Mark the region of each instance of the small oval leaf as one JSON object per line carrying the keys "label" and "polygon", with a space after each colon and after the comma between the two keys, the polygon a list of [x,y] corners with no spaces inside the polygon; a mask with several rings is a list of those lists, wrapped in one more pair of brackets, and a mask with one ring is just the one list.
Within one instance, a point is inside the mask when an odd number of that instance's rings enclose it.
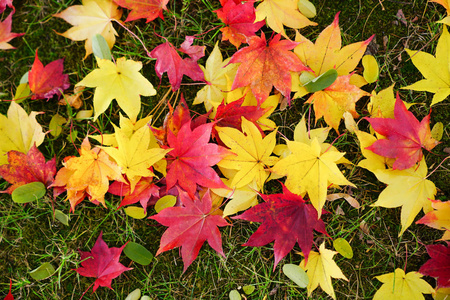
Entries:
{"label": "small oval leaf", "polygon": [[336,70],[335,69],[331,69],[326,72],[308,82],[305,86],[308,92],[312,93],[323,90],[330,86],[334,83],[338,76],[338,74]]}
{"label": "small oval leaf", "polygon": [[126,300],[139,300],[141,296],[141,291],[138,287],[138,289],[136,289],[129,294],[125,299]]}
{"label": "small oval leaf", "polygon": [[316,9],[314,5],[310,1],[306,0],[299,0],[298,3],[298,9],[305,17],[310,18],[314,18],[316,15]]}
{"label": "small oval leaf", "polygon": [[46,189],[45,185],[41,182],[32,182],[27,184],[26,184],[19,187],[15,189],[12,193],[12,200],[17,203],[27,203],[42,198],[46,193]]}
{"label": "small oval leaf", "polygon": [[305,85],[311,81],[316,78],[312,73],[308,72],[302,72],[299,78],[300,83],[303,85]]}
{"label": "small oval leaf", "polygon": [[37,281],[45,279],[49,277],[55,273],[55,269],[50,263],[46,262],[37,268],[29,272],[30,276]]}
{"label": "small oval leaf", "polygon": [[146,248],[139,244],[134,242],[128,242],[123,251],[127,257],[134,261],[135,262],[142,265],[148,265],[152,261],[153,257],[152,253],[146,249]]}
{"label": "small oval leaf", "polygon": [[112,56],[108,45],[104,37],[100,34],[97,34],[93,36],[92,41],[92,47],[94,55],[99,58],[104,59],[111,60]]}
{"label": "small oval leaf", "polygon": [[68,121],[65,118],[58,114],[55,114],[50,121],[49,126],[50,132],[52,136],[57,137],[61,134],[62,130],[62,126]]}
{"label": "small oval leaf", "polygon": [[363,75],[364,79],[369,83],[373,83],[377,81],[379,76],[379,67],[377,62],[375,58],[371,55],[364,55],[362,59],[362,64],[364,68]]}
{"label": "small oval leaf", "polygon": [[20,103],[23,101],[30,95],[31,91],[28,83],[27,82],[25,83],[21,83],[18,87],[14,96],[14,99],[13,99],[16,103]]}
{"label": "small oval leaf", "polygon": [[433,127],[431,131],[431,135],[435,140],[439,141],[441,140],[443,135],[444,127],[442,122],[437,122]]}
{"label": "small oval leaf", "polygon": [[156,203],[154,207],[156,212],[158,213],[165,208],[169,207],[173,207],[176,203],[176,197],[172,195],[168,195],[161,197]]}
{"label": "small oval leaf", "polygon": [[229,299],[232,300],[240,300],[242,299],[240,293],[236,290],[231,290],[229,294]]}
{"label": "small oval leaf", "polygon": [[255,286],[253,285],[245,285],[244,287],[243,285],[243,290],[245,294],[249,295],[252,294],[255,290]]}
{"label": "small oval leaf", "polygon": [[28,81],[29,71],[27,71],[21,78],[19,84],[28,83]]}
{"label": "small oval leaf", "polygon": [[351,245],[343,238],[338,238],[333,241],[333,245],[337,252],[341,254],[344,257],[350,259],[353,257],[353,251]]}
{"label": "small oval leaf", "polygon": [[141,207],[131,206],[127,206],[129,207],[124,208],[125,213],[129,216],[135,219],[142,219],[146,217],[147,215],[143,208]]}
{"label": "small oval leaf", "polygon": [[146,296],[142,296],[140,300],[151,300],[151,298],[150,297],[145,295]]}
{"label": "small oval leaf", "polygon": [[285,264],[282,269],[284,274],[301,288],[306,288],[309,282],[309,279],[306,273],[300,266],[293,264]]}
{"label": "small oval leaf", "polygon": [[80,110],[77,114],[75,118],[75,120],[83,120],[91,118],[93,114],[93,110]]}
{"label": "small oval leaf", "polygon": [[67,226],[70,224],[68,223],[70,219],[68,215],[64,214],[62,211],[55,209],[55,218],[63,224]]}

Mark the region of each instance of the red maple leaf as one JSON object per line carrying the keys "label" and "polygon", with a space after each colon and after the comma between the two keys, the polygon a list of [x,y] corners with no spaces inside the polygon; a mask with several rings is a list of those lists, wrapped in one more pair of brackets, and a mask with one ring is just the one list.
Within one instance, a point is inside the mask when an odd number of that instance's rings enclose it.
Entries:
{"label": "red maple leaf", "polygon": [[14,298],[11,292],[12,286],[12,281],[10,278],[10,283],[9,292],[4,299],[5,300],[14,300]]}
{"label": "red maple leaf", "polygon": [[11,194],[15,189],[23,185],[33,182],[42,182],[47,187],[53,183],[56,172],[56,160],[54,158],[47,162],[41,152],[34,145],[30,149],[27,154],[18,151],[12,150],[7,153],[9,164],[0,165],[0,175],[7,181],[12,184],[10,187],[2,192]]}
{"label": "red maple leaf", "polygon": [[17,37],[24,35],[26,33],[12,33],[11,31],[12,19],[13,12],[8,15],[8,17],[2,22],[0,22],[0,50],[2,49],[6,50],[7,49],[15,49],[15,47],[11,46],[8,42]]}
{"label": "red maple leaf", "polygon": [[229,1],[221,1],[223,8],[214,11],[222,22],[225,23],[226,27],[220,29],[223,34],[222,41],[229,40],[237,49],[242,43],[246,43],[247,37],[255,36],[255,32],[259,30],[265,24],[264,20],[254,23],[256,17],[254,5],[253,6],[254,1],[240,2],[242,1],[227,0]]}
{"label": "red maple leaf", "polygon": [[205,241],[215,250],[221,255],[225,257],[222,247],[221,235],[218,227],[230,225],[221,215],[214,214],[214,210],[212,210],[212,201],[209,192],[206,192],[202,198],[191,199],[184,191],[180,190],[179,196],[182,206],[165,208],[161,212],[154,216],[150,217],[165,226],[169,227],[164,233],[161,239],[160,246],[156,254],[157,256],[161,253],[177,247],[181,247],[181,253],[185,271],[198,255],[200,249]]}
{"label": "red maple leaf", "polygon": [[235,128],[241,131],[242,116],[249,121],[253,122],[263,135],[263,131],[257,122],[257,120],[263,116],[271,108],[262,108],[258,105],[259,106],[242,106],[245,96],[239,100],[234,101],[226,105],[223,101],[217,108],[217,112],[214,118],[216,122],[213,128],[212,136],[215,140],[219,139],[219,135],[217,133],[216,126],[223,127],[228,127]]}
{"label": "red maple leaf", "polygon": [[93,277],[97,278],[94,283],[93,292],[100,286],[108,287],[112,290],[111,284],[112,280],[124,272],[133,269],[126,267],[118,262],[122,251],[126,244],[119,248],[115,247],[109,248],[102,238],[102,231],[96,241],[90,253],[79,250],[81,262],[81,267],[74,270],[82,276],[89,277]]}
{"label": "red maple leaf", "polygon": [[15,9],[12,3],[13,0],[0,0],[0,13],[1,13],[5,10],[7,6],[9,7],[15,11]]}
{"label": "red maple leaf", "polygon": [[215,123],[202,124],[191,131],[191,120],[182,126],[177,135],[169,131],[167,137],[168,147],[174,149],[168,153],[168,162],[166,179],[167,185],[167,190],[177,184],[193,198],[198,185],[208,188],[223,188],[228,189],[221,180],[218,175],[212,168],[217,163],[230,153],[226,148],[209,142],[211,135],[211,130]]}
{"label": "red maple leaf", "polygon": [[431,151],[439,142],[432,137],[429,124],[430,120],[430,113],[420,123],[412,113],[408,111],[404,103],[397,94],[394,110],[394,119],[386,118],[366,118],[370,123],[376,132],[386,137],[386,139],[380,139],[370,146],[366,148],[381,156],[391,158],[397,158],[393,165],[393,169],[404,170],[412,167],[417,162],[421,161],[423,155],[421,147]]}
{"label": "red maple leaf", "polygon": [[274,270],[281,259],[283,259],[291,250],[297,241],[307,261],[312,246],[313,238],[313,229],[322,233],[327,234],[324,222],[318,218],[316,209],[310,204],[306,204],[302,197],[292,193],[283,185],[283,194],[261,195],[265,202],[257,205],[244,212],[243,214],[233,217],[233,219],[241,219],[253,222],[262,222],[261,226],[256,231],[243,246],[259,247],[274,241],[274,253],[275,257],[274,266]]}
{"label": "red maple leaf", "polygon": [[35,60],[31,69],[28,77],[29,81],[30,89],[34,94],[31,99],[49,99],[55,95],[60,96],[64,90],[70,86],[69,80],[67,74],[63,74],[63,59],[59,59],[54,61],[50,63],[44,67],[38,57],[38,50],[36,49]]}
{"label": "red maple leaf", "polygon": [[237,71],[236,76],[232,85],[232,89],[249,86],[257,100],[261,103],[269,96],[273,86],[290,101],[291,83],[291,75],[289,71],[299,72],[302,71],[310,71],[291,50],[295,48],[299,43],[287,40],[280,41],[282,34],[277,34],[269,42],[268,47],[264,33],[262,33],[261,37],[255,36],[248,38],[249,46],[241,49],[232,56],[230,63],[241,63]]}
{"label": "red maple leaf", "polygon": [[155,69],[158,76],[161,79],[163,73],[167,72],[173,91],[179,90],[183,75],[190,77],[193,81],[204,81],[204,74],[197,62],[198,59],[204,56],[205,46],[191,46],[194,39],[194,36],[186,36],[185,40],[182,44],[178,51],[189,55],[191,57],[182,59],[173,45],[168,41],[156,47],[151,51],[150,56],[157,59]]}
{"label": "red maple leaf", "polygon": [[424,275],[433,277],[437,278],[437,288],[450,288],[450,244],[448,241],[446,246],[440,244],[430,245],[426,246],[427,252],[431,258],[419,269],[419,273]]}
{"label": "red maple leaf", "polygon": [[162,19],[164,19],[163,14],[163,10],[167,10],[166,6],[169,0],[143,0],[139,1],[127,0],[114,0],[115,3],[120,6],[131,10],[125,21],[126,22],[138,19],[145,18],[147,19],[146,23],[152,21],[158,17],[158,16]]}
{"label": "red maple leaf", "polygon": [[142,177],[135,187],[134,191],[130,194],[130,185],[118,181],[114,181],[109,187],[108,192],[114,195],[120,196],[124,197],[121,202],[118,209],[123,206],[133,204],[139,202],[146,212],[149,199],[153,196],[155,197],[159,197],[159,187],[153,183],[153,177]]}

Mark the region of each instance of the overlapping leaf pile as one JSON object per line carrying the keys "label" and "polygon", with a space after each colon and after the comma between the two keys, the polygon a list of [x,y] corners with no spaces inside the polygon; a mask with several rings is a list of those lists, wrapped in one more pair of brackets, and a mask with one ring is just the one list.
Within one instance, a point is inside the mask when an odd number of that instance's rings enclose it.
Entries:
{"label": "overlapping leaf pile", "polygon": [[[150,213],[148,207],[167,195],[176,197],[176,204],[148,218],[168,227],[162,238],[157,255],[180,246],[185,271],[196,258],[205,241],[222,256],[224,255],[219,227],[232,224],[224,217],[240,213],[232,218],[262,223],[243,246],[259,247],[274,242],[274,268],[298,244],[305,259],[299,264],[307,272],[309,296],[318,285],[335,299],[331,277],[347,280],[333,259],[336,252],[326,249],[324,242],[313,251],[314,235],[328,236],[321,216],[332,191],[347,186],[358,188],[345,175],[344,168],[352,163],[345,158],[345,153],[326,141],[330,127],[311,129],[303,117],[294,130],[294,139],[277,139],[279,128],[269,117],[281,102],[302,101],[301,97],[308,95],[305,104],[311,103],[317,120],[321,118],[337,132],[344,130],[349,136],[353,131],[358,141],[363,158],[357,165],[370,171],[387,186],[373,205],[389,208],[402,206],[400,236],[413,222],[422,209],[427,214],[417,222],[445,231],[442,240],[450,240],[449,203],[435,200],[436,185],[427,179],[426,156],[423,154],[422,147],[430,152],[439,142],[430,135],[430,114],[419,122],[392,88],[370,94],[360,88],[369,83],[354,71],[372,38],[342,47],[338,14],[313,42],[297,32],[295,41],[289,40],[283,25],[299,30],[304,26],[317,25],[299,12],[295,0],[265,0],[255,9],[253,1],[220,0],[222,7],[215,12],[225,25],[222,29],[223,40],[229,40],[239,50],[225,61],[217,44],[202,67],[197,61],[204,56],[205,46],[194,45],[195,37],[187,36],[178,49],[167,40],[147,54],[156,59],[155,73],[163,79],[166,72],[173,91],[182,88],[183,74],[195,81],[206,83],[193,100],[193,104],[203,104],[209,113],[193,118],[184,99],[175,108],[171,107],[162,127],[153,127],[151,117],[141,117],[141,96],[155,96],[157,90],[140,72],[143,63],[124,57],[97,57],[98,67],[75,85],[93,88],[94,122],[112,105],[114,98],[127,117],[121,115],[112,133],[86,137],[79,150],[79,156],[64,157],[63,165],[55,175],[54,159],[46,163],[36,147],[44,142],[45,134],[35,118],[37,112],[26,113],[16,102],[11,102],[7,117],[0,115],[0,175],[13,185],[5,191],[9,193],[19,186],[38,181],[53,189],[54,196],[66,193],[65,199],[70,202],[70,210],[83,209],[80,204],[85,200],[105,206],[105,201],[114,201],[110,194],[121,196],[119,207],[140,203],[144,214]],[[62,35],[76,41],[85,40],[86,57],[97,43],[92,34],[101,34],[109,48],[113,48],[117,34],[112,22],[120,22],[123,7],[131,10],[125,22],[144,18],[148,23],[164,13],[168,1],[148,0],[136,5],[133,1],[86,0],[56,15],[74,26]],[[448,55],[450,37],[445,26],[434,57],[426,53],[409,51],[416,66],[427,78],[405,88],[436,93],[432,105],[444,100],[449,94]],[[108,249],[100,236],[92,250],[92,256],[76,270],[80,275],[96,277],[94,291],[99,285],[111,287],[111,280],[127,269],[117,262],[123,247]],[[57,60],[44,67],[37,55],[28,77],[31,99],[50,99],[68,88],[68,75],[63,74],[63,60]],[[384,284],[374,299],[388,299],[394,295],[405,298],[434,291],[419,274],[398,269],[393,273],[376,277]],[[435,244],[426,247],[431,258],[418,272],[437,278],[437,288],[449,288],[450,245]],[[354,105],[363,97],[371,95],[368,122],[341,127],[343,117],[349,122],[359,117]],[[277,179],[283,181],[281,194],[266,194],[267,182]],[[10,47],[5,43],[17,35],[0,32],[0,47]],[[265,24],[277,33],[267,40],[264,33],[257,33]],[[399,289],[402,280],[417,287],[407,291]],[[11,14],[2,25],[10,31]],[[106,255],[113,265],[104,267]],[[89,252],[81,252],[81,259],[91,256]],[[98,146],[90,145],[95,140]]]}

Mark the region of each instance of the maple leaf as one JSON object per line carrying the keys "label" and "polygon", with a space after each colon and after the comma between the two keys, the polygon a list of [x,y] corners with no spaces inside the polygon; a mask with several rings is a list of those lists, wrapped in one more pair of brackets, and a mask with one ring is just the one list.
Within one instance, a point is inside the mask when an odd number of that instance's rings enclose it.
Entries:
{"label": "maple leaf", "polygon": [[3,12],[6,8],[7,6],[14,10],[15,12],[15,9],[12,3],[13,0],[0,0],[0,13],[4,13]]}
{"label": "maple leaf", "polygon": [[112,25],[113,20],[119,22],[122,15],[122,10],[111,0],[82,0],[82,5],[77,5],[71,6],[62,12],[52,16],[64,19],[67,22],[74,26],[60,35],[75,41],[79,41],[86,40],[85,45],[86,54],[85,58],[93,52],[92,47],[92,38],[97,34],[103,35],[110,49],[113,47],[117,33]]}
{"label": "maple leaf", "polygon": [[154,164],[165,157],[165,156],[170,150],[158,148],[160,147],[149,148],[151,133],[148,127],[144,126],[140,128],[129,137],[127,136],[126,132],[117,126],[113,125],[115,129],[115,137],[118,144],[118,148],[112,147],[103,147],[102,149],[113,158],[122,169],[122,174],[126,174],[127,178],[130,183],[130,192],[132,193],[137,183],[143,177],[155,176],[149,168]]}
{"label": "maple leaf", "polygon": [[255,36],[255,32],[265,25],[265,21],[263,20],[256,22],[255,21],[256,16],[254,6],[253,7],[254,1],[241,2],[240,1],[229,0],[222,4],[223,7],[214,11],[222,22],[227,26],[219,30],[222,32],[222,41],[228,40],[238,49],[241,43],[246,43],[246,39],[252,36]]}
{"label": "maple leaf", "polygon": [[100,233],[91,251],[92,252],[79,251],[80,254],[81,266],[74,270],[82,276],[96,278],[93,288],[94,293],[99,286],[107,287],[113,290],[111,286],[112,279],[117,277],[126,271],[132,270],[132,268],[128,268],[121,264],[119,260],[122,251],[126,244],[119,248],[115,247],[109,248],[102,238],[102,231]]}
{"label": "maple leaf", "polygon": [[431,258],[425,264],[420,267],[419,272],[424,275],[433,277],[437,278],[437,288],[450,288],[450,243],[447,241],[447,246],[441,245],[443,244],[427,245],[426,247],[428,254]]}
{"label": "maple leaf", "polygon": [[307,192],[311,202],[318,212],[321,212],[326,200],[327,190],[329,183],[340,185],[350,185],[356,187],[345,178],[341,172],[337,167],[336,162],[343,157],[344,153],[333,151],[321,152],[321,147],[317,138],[314,138],[310,145],[299,142],[291,141],[287,141],[287,146],[292,153],[286,157],[279,160],[272,169],[272,171],[282,176],[287,176],[285,184],[289,190],[296,194],[300,195]]}
{"label": "maple leaf", "polygon": [[408,111],[398,94],[394,110],[395,119],[375,118],[366,118],[370,123],[376,132],[387,138],[378,140],[367,149],[379,155],[390,158],[397,158],[393,165],[393,169],[404,170],[412,167],[417,162],[421,161],[423,156],[421,148],[429,150],[433,149],[439,142],[432,137],[429,124],[430,120],[430,114],[420,122],[416,119],[412,113]]}
{"label": "maple leaf", "polygon": [[216,42],[215,46],[207,60],[205,66],[199,65],[203,72],[205,80],[207,84],[199,91],[198,91],[193,103],[194,105],[204,103],[207,112],[213,108],[216,109],[223,100],[225,96],[224,94],[229,91],[228,86],[227,76],[234,78],[237,68],[237,64],[229,64],[230,57],[224,60],[220,50],[218,46],[218,42]]}
{"label": "maple leaf", "polygon": [[152,85],[139,71],[142,67],[142,63],[127,59],[124,57],[117,59],[116,63],[106,59],[97,59],[99,69],[96,69],[87,75],[83,80],[76,84],[76,86],[96,87],[94,98],[94,111],[95,109],[94,121],[107,109],[113,99],[116,99],[119,105],[132,120],[136,120],[141,106],[140,95],[147,96],[151,96],[156,95],[156,91]]}
{"label": "maple leaf", "polygon": [[191,46],[195,37],[191,36],[186,36],[184,41],[178,51],[189,55],[191,57],[182,59],[173,45],[168,41],[154,48],[150,54],[150,57],[157,59],[155,69],[158,76],[161,80],[163,73],[167,72],[172,89],[174,91],[178,90],[180,87],[183,75],[190,77],[194,81],[204,81],[204,75],[202,70],[199,66],[197,62],[198,59],[204,56],[205,46]]}
{"label": "maple leaf", "polygon": [[105,151],[98,147],[91,148],[88,138],[85,138],[79,151],[81,157],[71,157],[64,163],[64,167],[59,170],[51,187],[63,187],[67,192],[67,197],[71,205],[71,211],[74,211],[76,205],[80,203],[87,194],[92,202],[97,203],[101,203],[105,206],[104,196],[108,190],[109,184],[109,180],[115,180],[124,182],[121,172],[120,167],[113,162]]}
{"label": "maple leaf", "polygon": [[426,179],[427,171],[427,165],[423,158],[418,166],[414,166],[409,169],[403,170],[394,170],[390,169],[384,170],[375,170],[374,173],[378,179],[388,185],[380,194],[377,201],[372,205],[390,208],[402,206],[401,215],[401,222],[402,228],[399,237],[410,226],[421,209],[426,213],[431,211],[431,201],[428,199],[433,199],[436,192],[436,188],[433,182]]}
{"label": "maple leaf", "polygon": [[289,253],[296,243],[299,245],[307,260],[312,246],[313,238],[313,230],[327,234],[324,222],[318,218],[317,212],[313,206],[305,203],[302,197],[292,193],[283,185],[283,194],[261,195],[265,202],[257,205],[249,209],[242,214],[231,218],[236,219],[241,219],[252,222],[262,222],[261,226],[257,229],[243,246],[259,247],[274,241],[274,252],[275,258],[273,271],[279,262]]}
{"label": "maple leaf", "polygon": [[383,170],[387,167],[391,167],[394,161],[393,159],[384,157],[374,153],[367,148],[373,145],[378,139],[373,135],[359,130],[355,130],[355,133],[359,141],[361,153],[365,158],[359,162],[357,166],[367,169],[373,173],[379,169]]}
{"label": "maple leaf", "polygon": [[256,17],[255,21],[258,21],[266,19],[267,24],[271,29],[287,38],[287,36],[284,30],[283,25],[291,28],[295,28],[299,29],[308,26],[314,26],[318,24],[309,20],[309,19],[299,12],[297,4],[298,0],[264,0],[256,9]]}
{"label": "maple leaf", "polygon": [[180,200],[183,206],[166,208],[156,215],[149,218],[169,227],[161,238],[160,246],[156,254],[156,256],[163,252],[170,250],[177,247],[181,247],[181,251],[184,267],[183,272],[185,272],[189,266],[196,258],[204,242],[207,241],[212,248],[221,255],[225,257],[222,247],[221,235],[218,228],[229,225],[223,217],[214,213],[212,209],[212,203],[210,193],[206,192],[202,198],[191,199],[184,191],[180,190],[179,193]]}
{"label": "maple leaf", "polygon": [[162,19],[164,19],[163,14],[163,10],[167,10],[166,6],[169,0],[145,0],[141,1],[123,0],[114,0],[114,2],[120,6],[131,10],[125,22],[136,20],[141,18],[145,18],[147,19],[146,23],[152,21],[158,17],[158,16]]}
{"label": "maple leaf", "polygon": [[47,187],[53,183],[56,172],[56,157],[46,163],[44,157],[34,144],[27,154],[12,150],[8,152],[8,160],[9,164],[0,165],[0,175],[7,181],[12,184],[12,185],[3,192],[11,194],[17,187],[33,182],[42,182]]}
{"label": "maple leaf", "polygon": [[339,76],[333,84],[323,90],[313,93],[306,103],[313,103],[316,121],[323,116],[326,123],[332,127],[338,132],[340,121],[343,117],[344,112],[350,112],[354,118],[360,117],[359,116],[355,109],[355,103],[362,97],[370,94],[366,92],[354,85],[350,84],[350,79],[351,75],[346,75],[344,76]]}
{"label": "maple leaf", "polygon": [[221,160],[217,165],[222,168],[233,169],[239,170],[234,176],[230,185],[233,188],[240,188],[256,180],[256,184],[258,189],[262,188],[266,180],[270,174],[268,168],[273,165],[278,161],[277,157],[271,155],[276,143],[276,130],[272,132],[263,138],[257,126],[252,122],[242,118],[242,132],[234,128],[226,127],[217,127],[216,129],[219,135],[220,139],[227,147],[231,149],[232,153]]}
{"label": "maple leaf", "polygon": [[3,50],[10,49],[15,49],[15,47],[14,47],[8,43],[8,42],[17,37],[19,37],[25,34],[26,33],[12,33],[11,30],[12,18],[13,12],[8,15],[8,17],[2,22],[0,22],[0,50],[3,49]]}
{"label": "maple leaf", "polygon": [[319,286],[329,295],[334,299],[336,298],[332,284],[331,278],[338,278],[348,280],[334,261],[333,256],[338,253],[336,252],[325,248],[325,241],[319,246],[319,252],[312,251],[310,252],[308,260],[301,260],[300,267],[307,271],[309,282],[307,286],[308,298],[314,290]]}
{"label": "maple leaf", "polygon": [[139,181],[137,182],[133,191],[131,192],[130,185],[119,181],[114,181],[109,187],[108,192],[114,195],[124,197],[121,202],[117,209],[121,208],[123,206],[133,204],[139,202],[143,208],[145,213],[146,212],[149,200],[153,196],[159,198],[159,187],[153,183],[153,177],[141,177]]}
{"label": "maple leaf", "polygon": [[374,277],[383,283],[380,289],[378,289],[374,296],[373,300],[396,299],[402,300],[419,299],[425,299],[422,294],[434,294],[434,289],[425,281],[421,279],[422,275],[417,272],[410,272],[406,275],[403,269],[397,268],[394,272]]}
{"label": "maple leaf", "polygon": [[264,33],[261,33],[261,37],[255,36],[248,38],[249,46],[241,49],[234,54],[229,63],[240,63],[232,86],[232,90],[249,85],[258,102],[263,102],[269,95],[273,86],[284,96],[289,100],[291,89],[291,75],[289,71],[293,71],[297,72],[311,70],[305,66],[292,51],[298,43],[287,40],[280,41],[282,34],[277,34],[268,42],[268,47]]}
{"label": "maple leaf", "polygon": [[51,98],[55,95],[61,96],[64,90],[70,87],[69,79],[67,74],[63,74],[63,65],[64,59],[59,59],[54,61],[50,63],[44,67],[42,63],[38,57],[38,50],[36,50],[34,62],[30,71],[28,77],[30,89],[34,94],[31,98],[32,100],[39,99],[45,99],[49,100]]}
{"label": "maple leaf", "polygon": [[443,230],[450,230],[450,201],[442,202],[438,200],[431,200],[431,205],[435,210],[428,212],[426,215],[416,222],[416,224],[424,224],[433,228]]}
{"label": "maple leaf", "polygon": [[12,150],[15,150],[26,154],[31,149],[33,145],[39,146],[44,140],[45,134],[40,124],[36,120],[36,115],[40,114],[37,112],[31,112],[29,116],[22,107],[14,101],[11,101],[9,108],[7,112],[7,116],[0,114],[0,165],[6,164],[8,162],[6,153]]}
{"label": "maple leaf", "polygon": [[168,190],[176,184],[188,193],[193,198],[198,185],[209,188],[226,188],[215,171],[211,168],[216,164],[222,160],[225,156],[229,155],[229,151],[223,147],[209,142],[213,123],[210,123],[199,126],[191,131],[191,122],[189,121],[182,126],[177,135],[169,131],[167,138],[168,146],[173,149],[167,155],[168,164],[166,177]]}
{"label": "maple leaf", "polygon": [[418,91],[425,91],[434,93],[431,105],[434,105],[446,99],[450,94],[450,70],[448,65],[450,61],[448,52],[450,51],[450,35],[445,25],[443,27],[443,31],[436,48],[436,52],[435,56],[425,52],[419,51],[414,51],[407,49],[406,50],[416,68],[421,72],[425,79],[418,81],[401,89],[406,89]]}

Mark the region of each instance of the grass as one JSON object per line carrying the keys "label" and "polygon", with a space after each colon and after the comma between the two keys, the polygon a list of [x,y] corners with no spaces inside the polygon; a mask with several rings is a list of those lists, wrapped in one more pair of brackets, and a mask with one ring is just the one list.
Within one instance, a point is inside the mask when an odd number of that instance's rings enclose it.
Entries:
{"label": "grass", "polygon": [[[6,294],[11,277],[15,299],[78,299],[95,279],[78,276],[73,270],[80,265],[78,250],[89,251],[101,230],[107,245],[119,247],[128,241],[138,242],[156,254],[160,238],[165,228],[150,220],[136,220],[126,216],[122,210],[116,210],[118,198],[108,195],[106,210],[88,203],[80,205],[70,216],[70,226],[66,226],[53,219],[51,197],[22,206],[12,202],[9,195],[3,194],[0,198],[0,298]],[[100,287],[96,293],[87,292],[82,299],[123,299],[134,289],[139,288],[153,299],[227,299],[229,291],[253,284],[257,289],[246,299],[307,299],[306,291],[296,286],[281,271],[282,263],[300,263],[302,258],[297,245],[273,272],[273,243],[259,248],[241,247],[259,225],[233,219],[233,226],[221,229],[226,259],[221,257],[207,245],[203,246],[199,256],[184,274],[179,252],[174,250],[161,254],[148,266],[139,266],[122,255],[121,262],[134,269],[113,280],[114,291]],[[371,207],[384,187],[373,175],[360,168],[352,167],[345,174],[359,188],[345,191],[353,194],[362,205],[358,211],[342,201],[327,202],[326,210],[334,213],[324,216],[331,239],[342,237],[351,243],[355,255],[350,261],[337,254],[335,260],[350,281],[334,280],[334,287],[338,299],[371,299],[381,284],[372,277],[406,267],[406,271],[416,271],[428,258],[424,245],[429,244],[440,237],[441,232],[421,225],[412,225],[400,238],[400,209],[391,209]],[[410,60],[404,49],[419,49],[433,54],[442,27],[434,22],[443,18],[445,11],[439,5],[425,1],[345,1],[313,0],[319,15],[314,19],[320,26],[303,29],[301,33],[313,40],[332,20],[339,10],[344,45],[363,40],[376,33],[375,41],[368,49],[377,59],[381,68],[380,81],[366,87],[366,91],[379,90],[396,83],[395,90],[423,78]],[[65,73],[70,74],[71,84],[75,84],[96,67],[93,55],[84,60],[84,43],[71,41],[54,33],[67,31],[70,25],[52,15],[80,2],[74,1],[37,0],[33,1],[15,1],[16,9],[13,19],[13,31],[27,34],[10,42],[18,49],[0,52],[0,90],[8,94],[1,99],[10,99],[22,75],[30,69],[36,48],[44,64],[65,57]],[[187,35],[198,35],[196,45],[205,45],[207,57],[221,36],[217,26],[221,24],[212,11],[219,8],[218,1],[202,0],[169,1],[169,13],[164,13],[165,19],[146,23],[143,19],[126,24],[145,44],[150,51],[164,41],[154,33],[167,38],[178,47]],[[78,147],[85,135],[96,127],[104,133],[113,131],[111,123],[118,123],[118,106],[113,106],[95,124],[87,121],[75,121],[63,129],[63,134],[56,139],[47,135],[46,141],[40,148],[48,159],[56,155],[60,169],[62,158],[76,154],[75,148],[66,137],[73,131],[78,132],[75,143]],[[141,44],[122,28],[114,25],[120,35],[112,52],[116,58],[122,56],[143,62],[143,75],[156,85],[160,82],[154,71],[154,61],[145,54]],[[449,147],[449,130],[450,108],[447,100],[433,107],[431,119],[433,123],[444,122],[444,135],[441,143],[426,157],[430,171],[437,167],[444,157],[444,148]],[[277,109],[272,117],[286,136],[292,137],[294,127],[309,107],[297,100],[286,110]],[[46,111],[37,118],[46,130],[52,116],[57,113],[66,117],[76,114],[57,104],[55,99],[48,102],[26,100],[22,104],[27,111]],[[450,193],[450,173],[447,162],[429,177],[439,189],[436,198],[447,201]],[[413,112],[421,119],[428,113],[431,94],[401,90],[401,95],[406,101],[427,104],[413,106]],[[347,153],[346,157],[356,164],[362,158],[354,136],[347,134],[337,140],[335,147]],[[165,74],[155,97],[143,98],[143,116],[150,112],[170,88]],[[28,273],[45,262],[51,262],[58,270],[51,278],[35,282]],[[201,86],[197,85],[182,85],[182,92],[190,105]],[[227,41],[218,43],[225,57],[230,57],[236,50]],[[54,203],[55,208],[68,213],[69,205],[60,198]],[[165,105],[155,114],[157,126],[161,124],[167,109]],[[364,116],[368,100],[367,96],[358,102],[357,110]],[[312,293],[311,299],[331,299],[318,288]],[[315,245],[327,240],[327,248],[331,247],[330,239],[316,234]],[[403,24],[396,16],[401,8],[408,24]],[[7,101],[0,103],[0,112],[5,114],[9,104]],[[92,108],[92,98],[84,101],[83,110]],[[338,135],[332,133],[327,141],[332,142]],[[269,190],[275,192],[280,188],[275,183]],[[2,181],[0,190],[4,190],[8,184]],[[203,113],[202,108],[192,107],[196,112]],[[326,126],[320,119],[316,126]],[[434,286],[436,280],[425,278]],[[344,215],[335,214],[340,209]],[[287,29],[292,37],[293,30]],[[204,65],[206,58],[199,61]]]}

